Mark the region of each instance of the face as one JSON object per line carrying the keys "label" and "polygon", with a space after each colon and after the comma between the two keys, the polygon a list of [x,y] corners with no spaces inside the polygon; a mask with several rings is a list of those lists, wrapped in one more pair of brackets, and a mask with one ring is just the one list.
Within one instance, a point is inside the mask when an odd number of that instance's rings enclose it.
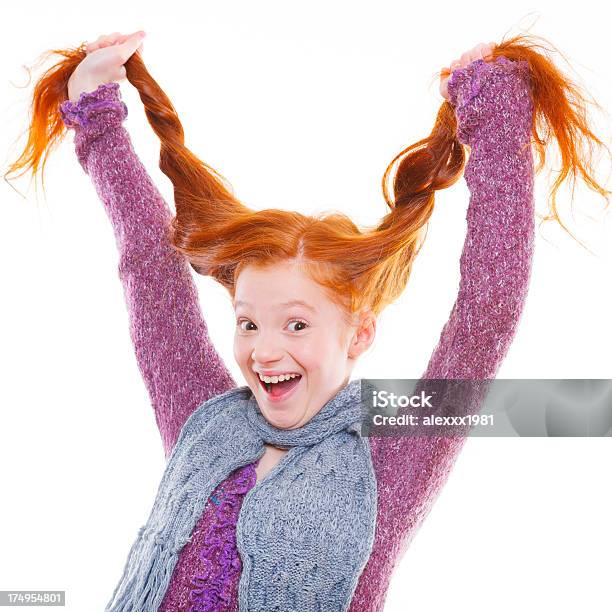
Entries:
{"label": "face", "polygon": [[[349,382],[350,373],[357,357],[367,349],[374,339],[376,320],[370,312],[355,317],[353,325],[348,325],[337,303],[332,300],[322,286],[315,282],[294,262],[283,262],[266,268],[244,267],[236,282],[234,305],[236,320],[234,356],[265,418],[278,429],[291,429],[301,427],[319,412],[321,408]],[[257,372],[268,374],[295,373],[301,375],[292,380],[264,385]]]}

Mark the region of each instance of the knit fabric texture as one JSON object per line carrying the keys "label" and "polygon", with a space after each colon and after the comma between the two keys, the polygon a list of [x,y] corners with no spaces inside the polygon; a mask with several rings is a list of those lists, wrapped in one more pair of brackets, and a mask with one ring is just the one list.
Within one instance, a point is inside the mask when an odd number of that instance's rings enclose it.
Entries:
{"label": "knit fabric texture", "polygon": [[[452,73],[447,88],[457,117],[459,139],[470,148],[464,176],[470,193],[467,215],[467,232],[459,264],[460,278],[458,296],[422,376],[429,378],[483,379],[495,377],[517,330],[529,284],[534,245],[533,161],[530,143],[533,110],[527,64],[498,58],[494,63],[478,60]],[[108,83],[80,96],[78,102],[63,102],[62,111],[66,125],[74,129],[76,154],[83,169],[88,174],[110,220],[119,253],[118,274],[125,296],[135,356],[151,401],[166,456],[170,455],[186,419],[205,401],[237,386],[211,341],[202,313],[198,294],[188,264],[171,246],[166,235],[173,215],[136,154],[123,123],[127,114],[117,83]],[[464,442],[462,438],[410,437],[370,437],[370,444],[378,492],[376,533],[370,556],[361,574],[351,602],[350,612],[382,611],[391,575],[443,486]],[[175,582],[169,595],[180,592],[180,606],[188,606],[186,585]],[[115,102],[104,108],[95,105],[102,101]],[[199,522],[194,541],[204,528]]]}
{"label": "knit fabric texture", "polygon": [[204,612],[211,611],[238,612],[237,591],[242,565],[236,545],[236,525],[245,495],[255,485],[257,476],[255,470],[260,460],[258,460],[237,470],[225,481],[219,484],[209,498],[205,511],[195,528],[192,538],[182,550],[165,597],[160,607],[160,612]]}
{"label": "knit fabric texture", "polygon": [[262,456],[265,443],[287,447],[288,453],[245,499],[236,525],[236,541],[243,565],[238,594],[239,609],[254,612],[280,612],[286,610],[325,610],[331,612],[347,611],[360,574],[370,554],[376,523],[376,485],[368,438],[360,436],[362,413],[361,392],[362,380],[346,383],[305,425],[295,429],[277,429],[265,419],[250,388],[246,386],[234,389],[209,400],[196,409],[184,425],[169,459],[147,522],[139,531],[124,568],[122,577],[105,610],[112,612],[158,609],[166,592],[180,552],[188,540],[214,487],[238,467]]}

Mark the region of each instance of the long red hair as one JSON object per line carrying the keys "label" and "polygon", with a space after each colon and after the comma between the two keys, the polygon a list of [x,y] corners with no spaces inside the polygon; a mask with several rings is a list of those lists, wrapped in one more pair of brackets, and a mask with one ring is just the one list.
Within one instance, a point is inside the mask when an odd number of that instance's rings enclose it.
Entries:
{"label": "long red hair", "polygon": [[[375,227],[358,228],[347,215],[337,212],[314,216],[274,209],[255,211],[237,200],[227,180],[186,148],[183,126],[169,98],[148,72],[140,55],[134,53],[125,65],[127,78],[140,94],[148,121],[160,140],[160,168],[173,183],[176,215],[172,222],[171,240],[174,248],[185,256],[197,272],[214,277],[234,296],[235,282],[242,267],[249,265],[264,266],[280,260],[296,260],[344,307],[347,317],[367,306],[377,315],[385,306],[397,299],[405,288],[415,258],[423,242],[428,221],[433,211],[435,192],[453,185],[461,176],[466,162],[466,149],[458,139],[454,108],[447,100],[440,106],[430,135],[401,151],[389,164],[382,179],[383,196],[390,210]],[[593,176],[593,144],[611,151],[590,129],[586,111],[588,102],[580,88],[558,69],[540,49],[547,50],[535,36],[521,34],[499,44],[493,51],[493,60],[500,55],[512,60],[529,62],[534,112],[531,138],[538,156],[537,173],[543,168],[548,147],[555,141],[561,154],[561,170],[551,189],[548,220],[556,219],[567,232],[557,212],[555,193],[568,177],[579,178],[605,198],[607,207],[611,192],[599,185]],[[34,86],[31,119],[25,150],[4,176],[21,171],[43,172],[47,155],[66,133],[58,107],[66,99],[69,76],[86,55],[84,44],[75,49],[49,51],[64,58],[46,71]]]}

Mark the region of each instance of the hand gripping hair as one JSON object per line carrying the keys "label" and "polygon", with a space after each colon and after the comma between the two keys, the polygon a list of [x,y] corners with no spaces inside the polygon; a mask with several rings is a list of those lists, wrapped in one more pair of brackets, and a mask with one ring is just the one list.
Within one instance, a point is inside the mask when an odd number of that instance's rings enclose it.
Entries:
{"label": "hand gripping hair", "polygon": [[[170,241],[175,249],[183,254],[198,273],[212,276],[234,295],[235,282],[242,267],[247,265],[264,266],[280,260],[299,260],[313,278],[344,306],[348,318],[366,306],[377,314],[400,296],[409,278],[412,264],[425,239],[427,224],[433,210],[435,192],[453,185],[463,175],[468,147],[459,137],[454,107],[447,100],[440,105],[431,134],[400,152],[387,167],[382,180],[383,195],[389,210],[376,227],[358,228],[346,214],[335,212],[311,216],[277,209],[251,210],[234,196],[227,180],[186,148],[183,128],[173,104],[148,71],[141,56],[135,52],[125,64],[126,77],[137,90],[144,105],[147,119],[160,141],[160,168],[173,183],[176,214],[171,223]],[[518,35],[493,48],[492,59],[501,56],[513,61],[528,61],[533,107],[532,142],[540,159],[536,171],[543,169],[547,149],[556,141],[562,166],[550,192],[548,220],[556,219],[567,232],[557,212],[555,194],[565,179],[581,177],[587,185],[608,200],[610,193],[593,179],[592,154],[593,144],[611,151],[591,131],[586,114],[587,101],[580,88],[558,69],[543,51],[550,51],[530,35]],[[35,177],[42,160],[41,175],[48,153],[64,137],[65,130],[58,107],[67,97],[68,78],[86,55],[84,43],[80,48],[47,52],[63,58],[43,74],[34,87],[31,120],[26,148],[6,174],[31,170]],[[439,75],[449,74],[445,68]]]}

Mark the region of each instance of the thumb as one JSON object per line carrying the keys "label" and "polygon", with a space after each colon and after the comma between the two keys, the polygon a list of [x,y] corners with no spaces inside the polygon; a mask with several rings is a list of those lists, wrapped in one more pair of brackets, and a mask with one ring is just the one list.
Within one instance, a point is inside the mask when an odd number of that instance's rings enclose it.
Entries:
{"label": "thumb", "polygon": [[116,45],[123,63],[125,63],[141,46],[143,40],[146,35],[143,31],[139,31],[128,37],[121,45]]}

